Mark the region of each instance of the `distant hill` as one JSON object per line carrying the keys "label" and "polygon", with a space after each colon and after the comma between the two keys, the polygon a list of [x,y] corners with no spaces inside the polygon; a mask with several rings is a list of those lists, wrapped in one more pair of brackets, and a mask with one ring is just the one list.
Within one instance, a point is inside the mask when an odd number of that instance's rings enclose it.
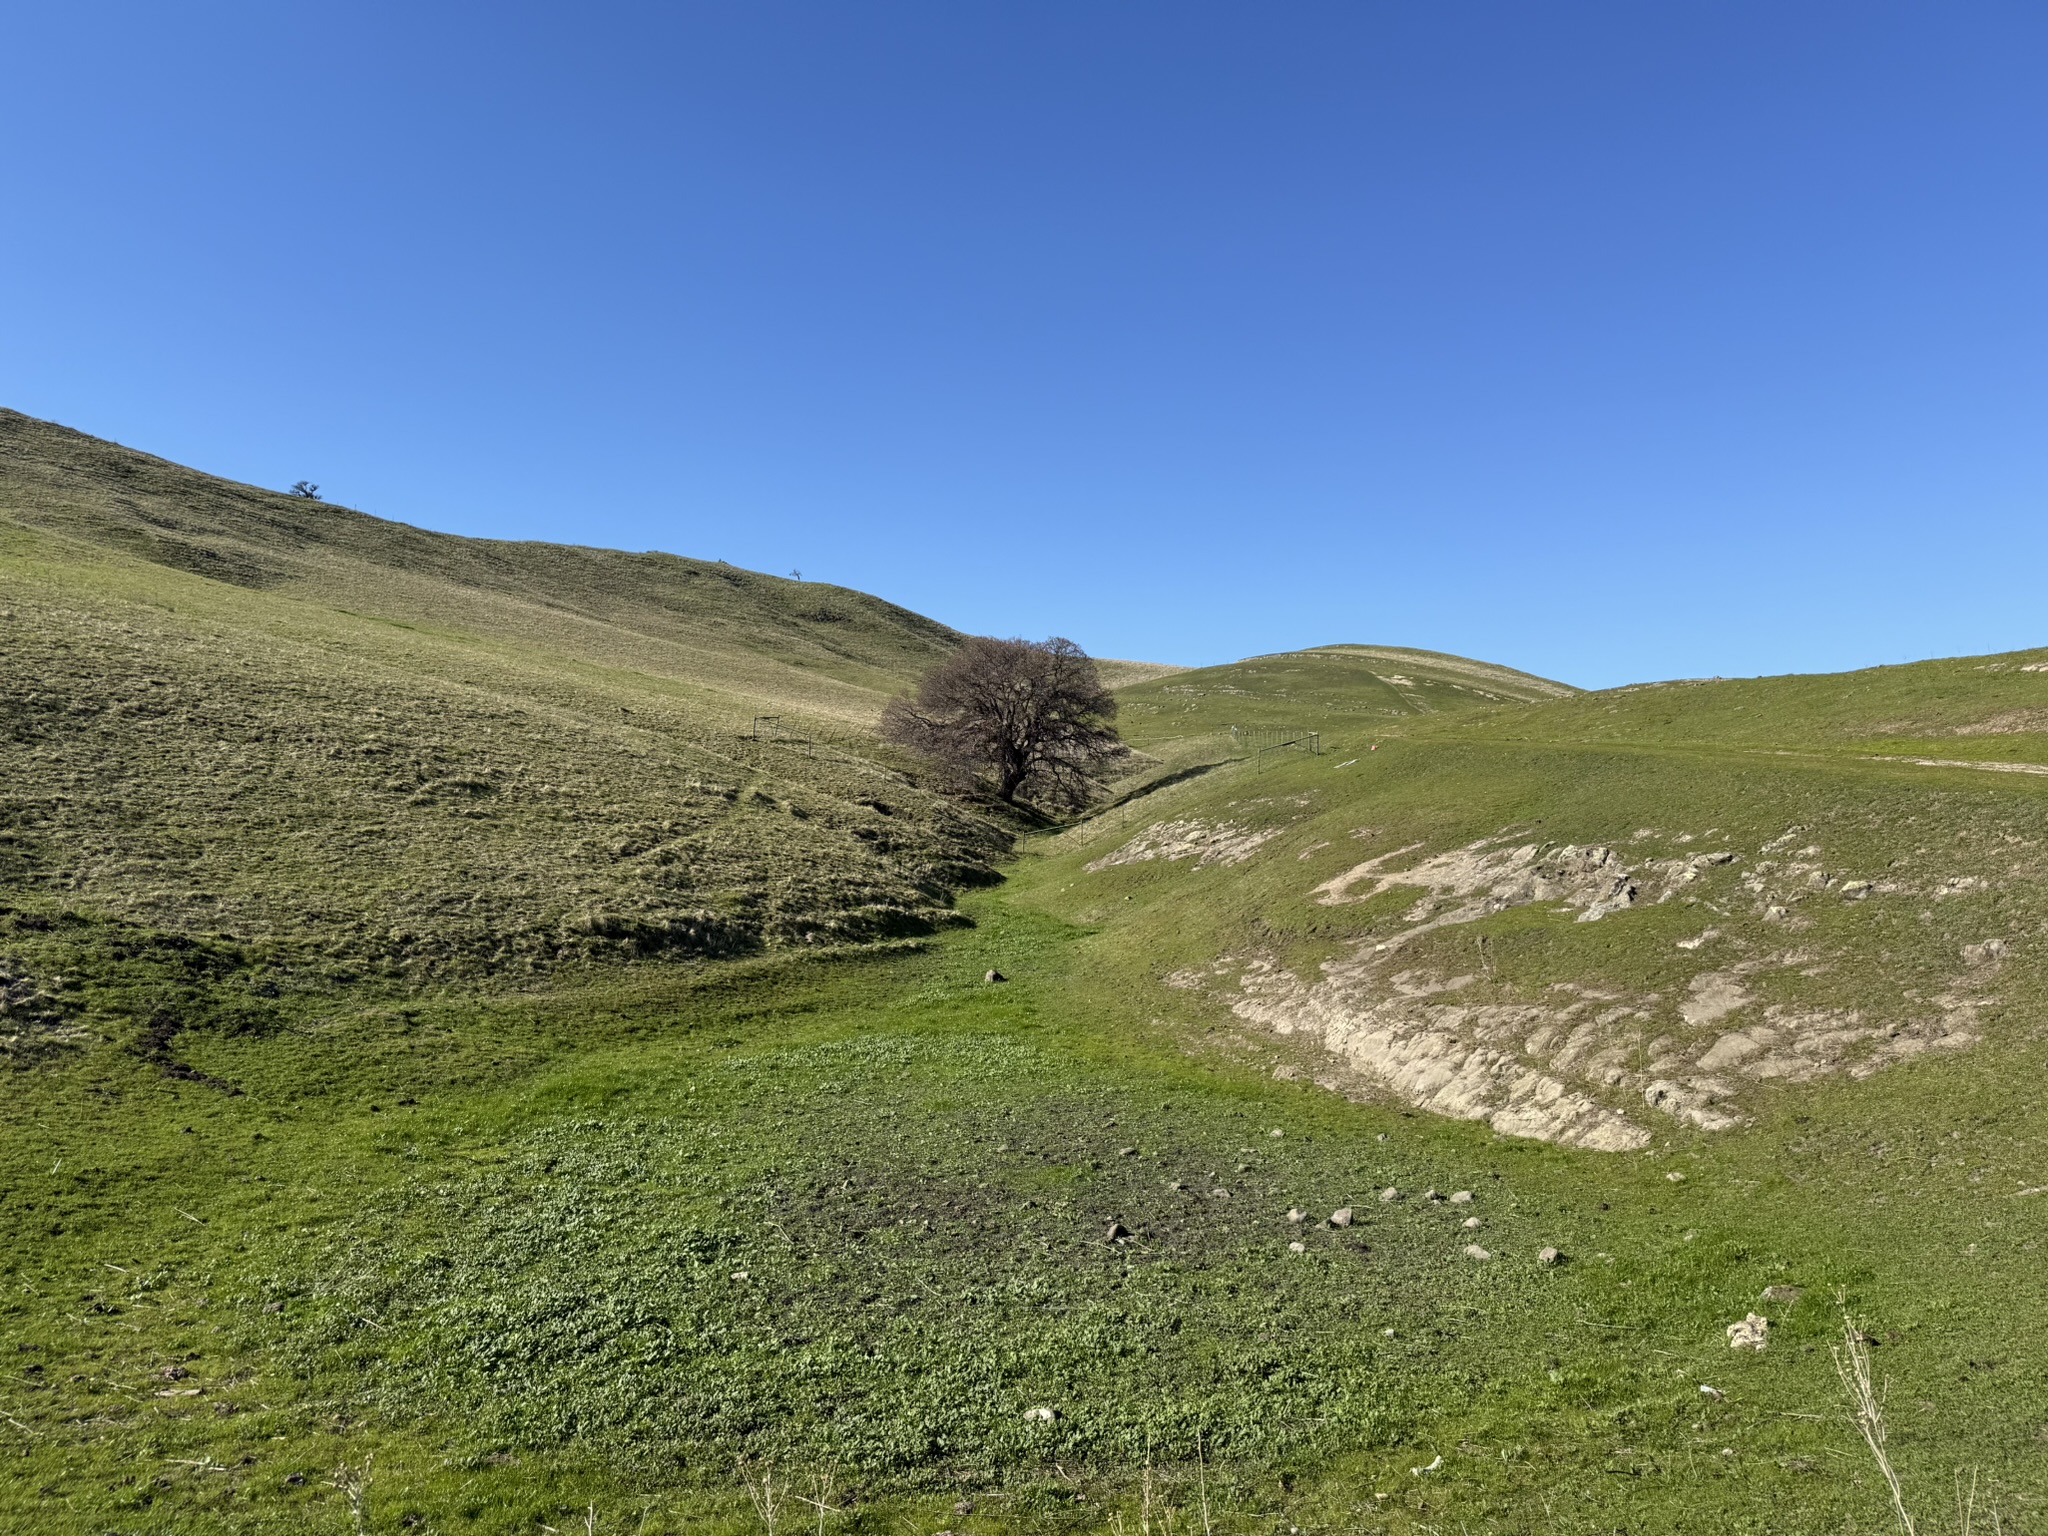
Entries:
{"label": "distant hill", "polygon": [[1175,740],[1236,725],[1379,717],[1388,719],[1571,696],[1570,686],[1491,664],[1436,653],[1388,647],[1330,645],[1121,683],[1118,694],[1126,733],[1141,742]]}
{"label": "distant hill", "polygon": [[0,412],[0,874],[14,903],[71,905],[160,932],[219,935],[290,961],[414,974],[546,967],[595,955],[720,955],[767,946],[867,941],[948,924],[957,887],[985,879],[1008,837],[990,822],[922,789],[868,734],[883,701],[958,641],[946,627],[864,594],[674,556],[459,538],[217,478],[13,412]]}

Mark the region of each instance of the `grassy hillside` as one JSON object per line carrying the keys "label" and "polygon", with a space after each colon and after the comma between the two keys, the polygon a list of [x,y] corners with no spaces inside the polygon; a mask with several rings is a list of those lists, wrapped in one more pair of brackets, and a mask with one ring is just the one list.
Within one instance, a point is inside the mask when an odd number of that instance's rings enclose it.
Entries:
{"label": "grassy hillside", "polygon": [[1122,729],[1133,744],[1143,748],[1227,736],[1231,725],[1300,725],[1326,730],[1418,715],[1459,712],[1498,703],[1567,697],[1574,689],[1505,668],[1436,653],[1383,647],[1337,645],[1252,659],[1225,666],[1186,671],[1118,686]]}
{"label": "grassy hillside", "polygon": [[863,595],[661,556],[456,539],[214,479],[26,418],[0,416],[0,823],[12,899],[26,910],[76,909],[103,920],[235,946],[282,975],[513,973],[594,957],[727,955],[775,945],[856,942],[931,931],[1006,840],[994,826],[918,789],[865,733],[884,699],[951,645],[941,627]]}
{"label": "grassy hillside", "polygon": [[0,507],[14,524],[249,590],[274,593],[356,616],[441,627],[558,665],[570,657],[604,671],[643,674],[682,686],[743,723],[761,708],[781,706],[858,723],[873,719],[876,691],[885,695],[945,654],[958,637],[939,624],[865,594],[662,554],[473,539],[423,531],[342,508],[226,481],[14,412],[0,410]]}
{"label": "grassy hillside", "polygon": [[[2048,794],[2037,731],[2048,696],[2043,652],[1810,677],[1658,685],[1426,715],[1385,713],[1376,687],[1316,713],[1297,679],[1239,668],[1226,709],[1243,718],[1288,714],[1325,731],[1322,756],[1285,751],[1174,782],[1037,847],[1011,899],[1083,924],[1093,987],[1133,995],[1219,1058],[1303,1090],[1388,1109],[1430,1139],[1463,1121],[1485,1132],[1503,1171],[1541,1144],[1561,1149],[1582,1188],[1624,1186],[1580,1240],[1625,1288],[1585,1307],[1664,1389],[1662,1407],[1619,1407],[1611,1437],[1637,1459],[1770,1454],[1777,1470],[1749,1464],[1753,1486],[1782,1481],[1778,1529],[1837,1529],[1800,1508],[1812,1487],[1782,1415],[1831,1408],[1824,1344],[1835,1287],[1884,1335],[1879,1369],[1894,1382],[1895,1443],[1928,1499],[1958,1465],[2003,1480],[2006,1516],[2039,1507],[2036,1434],[2048,1417],[2048,1310],[2029,1301],[2048,1183],[2048,1123],[2035,1092],[2048,981],[2040,940],[2048,921]],[[1755,1307],[1798,1344],[1738,1369],[1717,1328]],[[1743,1430],[1687,1392],[1744,1381]],[[1486,1247],[1517,1268],[1532,1261],[1533,1233]],[[1775,1309],[1759,1300],[1769,1282],[1804,1293]],[[1721,1243],[1721,1279],[1698,1266]]]}
{"label": "grassy hillside", "polygon": [[[1456,657],[1340,645],[1213,669],[1116,673],[1144,766],[1098,815],[1006,854],[1002,830],[921,790],[859,727],[949,636],[882,603],[676,560],[442,539],[218,482],[11,417],[1,509],[0,1039],[6,1044],[0,1526],[55,1532],[1102,1532],[1839,1532],[1887,1529],[1885,1494],[1836,1401],[1837,1293],[1872,1337],[1909,1498],[1944,1511],[1959,1466],[2013,1532],[2047,1519],[2048,1305],[2038,1299],[2048,1132],[2040,1102],[2045,754],[2029,742],[2048,684],[2031,654],[1819,678],[1667,685],[1590,694]],[[1250,752],[1230,726],[1309,729],[1324,749]],[[1764,1352],[1731,1351],[1725,1328],[1754,1311],[1771,1322]]]}

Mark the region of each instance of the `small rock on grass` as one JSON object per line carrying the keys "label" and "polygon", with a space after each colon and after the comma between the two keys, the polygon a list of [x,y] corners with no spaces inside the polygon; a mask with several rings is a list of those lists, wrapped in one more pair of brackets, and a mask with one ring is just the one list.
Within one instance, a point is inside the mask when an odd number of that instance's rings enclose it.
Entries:
{"label": "small rock on grass", "polygon": [[1483,1224],[1481,1219],[1476,1216],[1472,1216],[1465,1219],[1461,1225],[1467,1230],[1480,1228]]}
{"label": "small rock on grass", "polygon": [[1538,1252],[1538,1263],[1546,1267],[1554,1267],[1563,1261],[1563,1255],[1556,1247],[1546,1246]]}
{"label": "small rock on grass", "polygon": [[1795,1303],[1804,1295],[1804,1287],[1774,1284],[1766,1287],[1760,1298],[1768,1302]]}
{"label": "small rock on grass", "polygon": [[1668,1172],[1665,1176],[1668,1181],[1674,1183],[1682,1183],[1686,1182],[1686,1174],[1675,1170]]}
{"label": "small rock on grass", "polygon": [[1379,1198],[1382,1203],[1391,1203],[1399,1198],[1399,1192],[1397,1188],[1387,1187],[1380,1192]]}
{"label": "small rock on grass", "polygon": [[1027,1422],[1053,1423],[1058,1416],[1057,1410],[1047,1406],[1035,1406],[1025,1410],[1024,1417]]}
{"label": "small rock on grass", "polygon": [[1287,1212],[1286,1219],[1290,1224],[1299,1224],[1305,1220],[1306,1213],[1302,1208],[1294,1207]]}
{"label": "small rock on grass", "polygon": [[1131,1236],[1128,1230],[1122,1223],[1113,1221],[1108,1226],[1106,1233],[1106,1240],[1115,1241]]}
{"label": "small rock on grass", "polygon": [[1473,1202],[1474,1196],[1470,1190],[1460,1190],[1448,1196],[1451,1204],[1468,1204]]}
{"label": "small rock on grass", "polygon": [[1463,1250],[1464,1255],[1476,1261],[1486,1261],[1492,1259],[1492,1253],[1478,1244],[1474,1243],[1466,1246]]}
{"label": "small rock on grass", "polygon": [[1306,1244],[1297,1240],[1289,1244],[1289,1251],[1295,1253],[1302,1253],[1306,1251]]}
{"label": "small rock on grass", "polygon": [[1741,1321],[1727,1326],[1726,1332],[1730,1349],[1748,1349],[1760,1352],[1766,1348],[1768,1340],[1769,1320],[1752,1311]]}
{"label": "small rock on grass", "polygon": [[1352,1224],[1353,1218],[1352,1208],[1346,1207],[1334,1211],[1329,1219],[1329,1224],[1335,1228],[1347,1228]]}
{"label": "small rock on grass", "polygon": [[991,968],[985,973],[984,980],[986,984],[1004,983],[1009,979],[999,971]]}

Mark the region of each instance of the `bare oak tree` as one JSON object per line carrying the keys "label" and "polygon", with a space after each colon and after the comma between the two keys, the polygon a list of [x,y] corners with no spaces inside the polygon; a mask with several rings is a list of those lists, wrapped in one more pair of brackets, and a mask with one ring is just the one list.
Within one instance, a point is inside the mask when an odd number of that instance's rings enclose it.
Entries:
{"label": "bare oak tree", "polygon": [[974,637],[925,675],[916,693],[896,698],[884,709],[882,735],[968,779],[991,773],[998,797],[1012,805],[1022,798],[1057,804],[1075,804],[1085,800],[1102,765],[1126,751],[1113,725],[1117,701],[1102,684],[1093,661],[1075,643],[1058,637],[1042,642]]}

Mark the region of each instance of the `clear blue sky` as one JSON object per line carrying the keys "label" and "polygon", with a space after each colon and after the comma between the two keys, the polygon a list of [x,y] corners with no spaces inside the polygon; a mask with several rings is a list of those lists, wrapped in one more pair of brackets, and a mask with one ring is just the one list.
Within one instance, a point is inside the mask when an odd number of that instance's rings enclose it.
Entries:
{"label": "clear blue sky", "polygon": [[8,7],[0,66],[0,402],[214,471],[278,487],[310,477],[336,501],[437,529],[671,550],[866,588],[975,632],[1069,635],[1096,653],[1201,663],[1335,639],[1410,644],[1488,657],[1590,686],[1661,676],[1823,669],[2048,643],[2048,9],[2004,3],[1154,3],[288,4],[67,4]]}

